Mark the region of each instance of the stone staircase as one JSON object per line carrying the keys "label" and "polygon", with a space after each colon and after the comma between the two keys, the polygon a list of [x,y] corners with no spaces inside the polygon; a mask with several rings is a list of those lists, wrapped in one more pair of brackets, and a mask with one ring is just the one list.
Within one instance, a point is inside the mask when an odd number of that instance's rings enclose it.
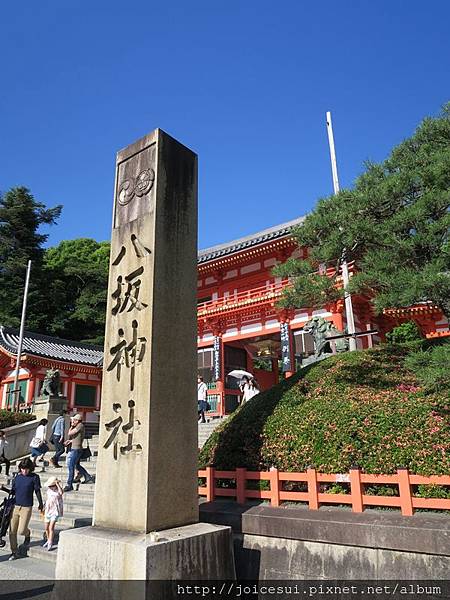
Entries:
{"label": "stone staircase", "polygon": [[[49,552],[41,547],[44,540],[45,525],[36,508],[36,498],[30,523],[31,537],[31,543],[27,554],[34,558],[56,564],[57,553],[58,533],[63,530],[92,525],[92,521],[95,486],[94,482],[89,484],[74,484],[74,491],[64,493],[64,515],[58,522],[56,526],[55,547]],[[41,462],[37,463],[36,472],[41,478],[43,501],[46,497],[45,482],[52,476],[57,476],[62,482],[64,487],[67,480],[68,470],[65,462],[66,454],[60,460],[61,468],[57,469],[52,466],[48,459],[52,456],[53,452],[48,452],[44,466]],[[95,478],[96,472],[96,462],[98,451],[98,434],[88,440],[92,455],[90,460],[81,462],[87,471]],[[216,427],[222,423],[224,419],[214,419],[204,424],[198,423],[199,447],[201,448]],[[0,478],[0,485],[8,485],[3,469]],[[11,473],[17,472],[18,461],[14,461],[11,466]],[[0,490],[0,503],[6,494]],[[24,540],[19,535],[19,544]],[[7,539],[7,547],[9,547],[9,540]]]}
{"label": "stone staircase", "polygon": [[[31,543],[27,554],[32,557],[51,562],[56,564],[58,533],[63,530],[92,525],[92,520],[95,483],[83,484],[74,484],[74,491],[64,493],[64,515],[57,523],[54,549],[49,552],[41,547],[44,540],[45,525],[38,512],[34,506],[29,528],[31,532]],[[51,476],[57,476],[65,486],[68,475],[68,470],[65,462],[66,454],[60,460],[61,468],[54,468],[48,459],[54,452],[49,452],[46,457],[45,463],[38,462],[35,472],[41,477],[43,499],[45,503],[46,494],[45,483]],[[81,463],[95,479],[96,471],[96,460],[98,452],[98,436],[93,436],[88,442],[93,456],[87,461]],[[0,475],[0,484],[7,485],[6,477],[4,473]],[[14,461],[11,467],[11,473],[16,472],[18,461]],[[0,491],[0,503],[6,494]],[[24,539],[19,535],[18,540],[20,544]],[[34,501],[36,506],[36,498]]]}
{"label": "stone staircase", "polygon": [[198,447],[202,448],[205,443],[212,433],[218,426],[224,422],[224,418],[218,418],[214,419],[210,419],[205,423],[198,422]]}

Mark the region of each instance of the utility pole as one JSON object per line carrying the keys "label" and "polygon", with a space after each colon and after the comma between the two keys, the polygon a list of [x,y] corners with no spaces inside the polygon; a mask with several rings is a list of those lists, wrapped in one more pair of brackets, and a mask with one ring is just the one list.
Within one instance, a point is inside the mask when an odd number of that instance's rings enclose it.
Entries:
{"label": "utility pole", "polygon": [[[349,337],[349,347],[350,351],[356,350],[356,339],[353,335],[356,333],[351,295],[348,291],[349,279],[348,267],[346,257],[346,250],[344,247],[343,258],[341,265],[344,290],[345,308],[348,333],[353,337]],[[334,194],[337,195],[340,189],[339,185],[334,140],[331,117],[331,112],[326,112],[326,119],[332,171]]]}
{"label": "utility pole", "polygon": [[20,328],[16,362],[15,375],[13,391],[13,397],[14,399],[13,404],[15,413],[19,411],[20,401],[20,389],[18,385],[20,366],[20,362],[22,350],[24,330],[26,314],[27,300],[28,291],[31,267],[31,260],[28,260],[23,300],[21,321]]}

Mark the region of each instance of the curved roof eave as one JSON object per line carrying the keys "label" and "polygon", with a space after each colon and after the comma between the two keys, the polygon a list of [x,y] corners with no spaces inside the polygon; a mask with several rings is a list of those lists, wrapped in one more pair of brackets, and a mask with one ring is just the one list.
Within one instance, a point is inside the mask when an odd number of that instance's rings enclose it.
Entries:
{"label": "curved roof eave", "polygon": [[[71,363],[96,367],[101,367],[103,363],[103,348],[98,346],[30,332],[25,332],[23,340],[22,353],[62,362]],[[4,326],[0,326],[0,347],[13,357],[17,355],[19,337],[19,333],[17,329]]]}
{"label": "curved roof eave", "polygon": [[198,256],[198,264],[200,264],[238,252],[241,250],[289,235],[295,227],[299,225],[304,221],[305,217],[303,216],[290,221],[232,241],[227,243],[221,244],[199,251]]}

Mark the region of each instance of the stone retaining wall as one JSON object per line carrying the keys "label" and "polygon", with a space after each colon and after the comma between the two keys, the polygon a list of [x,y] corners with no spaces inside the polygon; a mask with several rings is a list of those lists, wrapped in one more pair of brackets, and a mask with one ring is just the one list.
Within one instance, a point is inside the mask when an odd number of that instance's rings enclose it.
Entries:
{"label": "stone retaining wall", "polygon": [[38,424],[35,420],[10,427],[4,429],[8,443],[5,450],[5,454],[8,459],[13,460],[24,456],[30,454],[30,449],[29,445],[34,435],[34,433],[38,425]]}
{"label": "stone retaining wall", "polygon": [[239,579],[342,579],[365,580],[369,579],[438,580],[448,579],[450,571],[450,520],[447,515],[429,514],[424,513],[409,517],[383,511],[367,511],[361,514],[353,513],[347,510],[329,509],[314,511],[303,508],[274,508],[262,505],[254,506],[242,506],[232,502],[217,501],[202,504],[200,508],[200,519],[205,522],[232,526],[237,575]]}

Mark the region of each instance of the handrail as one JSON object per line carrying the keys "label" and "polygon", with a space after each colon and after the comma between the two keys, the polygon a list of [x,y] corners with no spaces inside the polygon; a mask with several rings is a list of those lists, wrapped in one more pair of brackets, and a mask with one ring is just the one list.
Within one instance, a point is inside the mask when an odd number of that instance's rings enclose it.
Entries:
{"label": "handrail", "polygon": [[[307,502],[309,509],[316,510],[323,504],[351,504],[353,512],[362,513],[367,506],[386,506],[400,509],[403,516],[412,516],[416,507],[442,511],[450,510],[450,498],[425,498],[416,496],[411,486],[417,485],[450,486],[450,476],[422,476],[409,474],[408,469],[400,468],[396,474],[387,475],[363,473],[359,468],[351,469],[349,473],[339,474],[327,474],[319,473],[313,468],[309,468],[303,473],[282,472],[275,468],[265,472],[259,471],[250,471],[244,468],[238,468],[234,470],[222,471],[210,466],[198,471],[198,477],[206,480],[206,485],[198,486],[198,494],[206,497],[206,501],[212,501],[216,498],[225,496],[235,498],[239,504],[244,504],[247,499],[269,499],[271,506],[280,506],[281,501]],[[366,484],[376,485],[385,484],[397,486],[398,495],[385,496],[366,494]],[[350,493],[327,493],[320,487],[325,483],[345,484]],[[247,489],[247,480],[268,481],[268,489]],[[287,491],[283,486],[287,482],[303,482],[305,491]],[[220,479],[234,481],[234,487],[218,487],[215,482]]]}
{"label": "handrail", "polygon": [[223,296],[219,298],[198,304],[197,311],[199,315],[210,311],[225,308],[231,308],[241,304],[246,301],[261,300],[270,300],[281,295],[282,291],[291,284],[287,281],[286,282],[268,284],[247,290],[239,292],[235,294],[227,296]]}
{"label": "handrail", "polygon": [[[292,284],[286,278],[282,282],[267,284],[227,296],[223,296],[214,300],[203,302],[197,305],[197,313],[199,317],[210,312],[224,310],[231,308],[237,307],[247,302],[250,303],[258,301],[271,300],[280,296],[283,290]],[[330,278],[335,275],[334,268],[328,267],[326,272]],[[354,261],[348,263],[349,273],[353,275],[354,267]],[[336,280],[339,284],[342,281],[339,275]]]}

